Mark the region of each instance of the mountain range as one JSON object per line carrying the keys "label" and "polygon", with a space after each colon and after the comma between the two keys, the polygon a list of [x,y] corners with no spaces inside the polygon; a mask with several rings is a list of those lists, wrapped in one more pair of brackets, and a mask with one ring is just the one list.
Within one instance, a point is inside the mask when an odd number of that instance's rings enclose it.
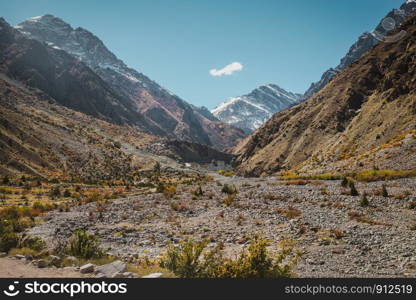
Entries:
{"label": "mountain range", "polygon": [[[88,114],[121,124],[127,124],[135,126],[147,133],[172,139],[178,139],[208,145],[222,150],[233,145],[245,135],[242,131],[219,121],[206,110],[191,105],[162,87],[144,75],[129,67],[109,50],[99,38],[84,28],[73,28],[61,19],[51,15],[47,15],[31,18],[8,30],[15,40],[16,48],[20,47],[28,59],[18,67],[14,64],[14,70],[9,69],[7,73],[25,80],[27,84],[46,90],[58,101],[62,104]],[[88,90],[81,86],[72,86],[68,83],[74,82],[63,76],[87,76],[93,78],[94,83],[88,83],[89,87],[94,86],[92,94],[83,94]],[[9,60],[18,60],[9,50]],[[88,81],[84,78],[76,84],[86,85]],[[54,63],[58,64],[61,69],[57,72]],[[42,66],[49,62],[48,69]],[[36,57],[40,52],[44,53],[41,57]],[[20,43],[28,46],[21,48]],[[26,70],[29,65],[31,70]]]}
{"label": "mountain range", "polygon": [[386,169],[411,169],[416,167],[416,81],[414,75],[416,71],[416,62],[414,58],[416,51],[416,17],[412,16],[399,28],[391,33],[390,38],[401,31],[407,33],[393,43],[381,42],[337,75],[318,93],[301,103],[276,114],[259,129],[234,148],[234,152],[237,156],[236,163],[240,172],[247,175],[271,174],[284,170],[294,170],[298,172],[335,172],[344,173],[351,170]]}
{"label": "mountain range", "polygon": [[[325,71],[318,82],[312,83],[303,95],[287,92],[275,85],[268,85],[260,87],[254,90],[251,94],[238,97],[230,98],[211,111],[217,118],[226,123],[231,124],[243,129],[247,133],[252,132],[258,128],[274,114],[288,108],[296,102],[303,101],[308,99],[317,93],[324,87],[340,72],[349,66],[382,40],[390,32],[396,27],[403,23],[409,15],[416,10],[416,1],[412,0],[408,0],[398,9],[394,9],[386,15],[373,31],[364,33],[359,38],[350,48],[346,55],[340,61],[339,65]],[[283,94],[277,94],[275,96],[273,91],[267,91],[268,86],[278,89]],[[265,97],[263,91],[266,89],[269,96]]]}

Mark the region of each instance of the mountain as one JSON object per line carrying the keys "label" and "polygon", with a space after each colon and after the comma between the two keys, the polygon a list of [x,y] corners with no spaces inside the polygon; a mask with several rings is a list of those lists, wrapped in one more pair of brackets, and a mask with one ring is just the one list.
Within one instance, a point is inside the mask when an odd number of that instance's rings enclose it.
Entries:
{"label": "mountain", "polygon": [[402,4],[399,10],[395,9],[389,12],[372,32],[363,33],[358,39],[350,48],[348,52],[341,60],[339,65],[324,72],[321,78],[318,82],[312,83],[308,90],[303,94],[303,99],[307,99],[320,91],[324,87],[341,71],[348,67],[368,51],[384,39],[384,37],[401,24],[416,10],[416,0],[408,0]]}
{"label": "mountain", "polygon": [[278,86],[273,84],[268,84],[255,89],[250,93],[246,95],[229,99],[215,108],[211,112],[215,117],[224,122],[240,128],[244,130],[247,133],[253,132],[272,116],[275,113],[283,110],[290,106],[294,105],[300,99],[301,95],[288,92]]}
{"label": "mountain", "polygon": [[[129,123],[135,124],[136,119],[139,126],[146,129],[148,133],[173,139],[177,139],[209,145],[222,150],[233,145],[245,135],[241,130],[222,123],[215,119],[201,108],[196,108],[162,87],[144,75],[129,67],[109,50],[98,37],[87,30],[79,27],[75,29],[61,19],[48,14],[47,15],[31,18],[14,27],[27,38],[41,42],[52,53],[67,53],[77,61],[82,63],[95,73],[114,95],[121,100],[109,102],[120,107],[124,114],[129,114]],[[108,116],[110,121],[121,122],[117,119],[119,114],[114,112],[112,116]],[[71,106],[67,103],[70,108],[80,109],[78,107]],[[81,109],[82,112],[91,113]]]}
{"label": "mountain", "polygon": [[413,56],[416,51],[416,16],[412,16],[399,30],[393,31],[392,35],[404,30],[407,34],[394,43],[380,43],[340,73],[317,94],[306,101],[276,114],[258,130],[234,148],[234,153],[238,155],[236,163],[240,172],[247,175],[271,174],[280,170],[315,171],[336,171],[378,168],[407,169],[416,168],[416,61]]}

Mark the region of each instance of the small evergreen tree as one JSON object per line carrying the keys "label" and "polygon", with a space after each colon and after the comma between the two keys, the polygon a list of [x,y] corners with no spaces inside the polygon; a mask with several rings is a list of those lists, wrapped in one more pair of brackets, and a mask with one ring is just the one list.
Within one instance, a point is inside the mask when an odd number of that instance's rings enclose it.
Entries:
{"label": "small evergreen tree", "polygon": [[358,196],[359,194],[357,190],[353,181],[350,181],[349,183],[350,191],[350,195],[353,196]]}
{"label": "small evergreen tree", "polygon": [[383,184],[382,187],[382,196],[385,197],[389,197],[388,191],[387,190],[386,185]]}
{"label": "small evergreen tree", "polygon": [[343,187],[347,187],[349,182],[348,181],[347,177],[343,177],[342,181],[341,182],[341,186]]}
{"label": "small evergreen tree", "polygon": [[4,177],[2,183],[5,185],[9,185],[10,181],[9,177],[7,175],[5,176]]}
{"label": "small evergreen tree", "polygon": [[361,198],[360,202],[360,206],[363,207],[367,207],[369,205],[369,201],[367,197],[367,195],[368,194],[364,193]]}

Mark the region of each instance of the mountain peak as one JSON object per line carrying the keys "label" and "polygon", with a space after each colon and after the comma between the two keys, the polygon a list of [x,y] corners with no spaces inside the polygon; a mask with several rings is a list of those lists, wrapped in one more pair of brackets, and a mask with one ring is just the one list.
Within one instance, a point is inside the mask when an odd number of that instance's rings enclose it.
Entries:
{"label": "mountain peak", "polygon": [[249,133],[257,129],[275,113],[285,109],[294,104],[300,99],[300,95],[287,91],[275,84],[269,84],[263,85],[251,91],[249,94],[241,96],[229,98],[221,104],[211,111],[215,117],[224,122],[238,127]]}

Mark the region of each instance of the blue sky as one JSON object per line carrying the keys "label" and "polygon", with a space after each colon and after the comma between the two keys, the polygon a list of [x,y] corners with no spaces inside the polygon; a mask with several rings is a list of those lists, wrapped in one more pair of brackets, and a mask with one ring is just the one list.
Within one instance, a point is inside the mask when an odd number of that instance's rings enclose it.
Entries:
{"label": "blue sky", "polygon": [[[303,93],[312,82],[319,79],[323,71],[337,64],[360,34],[373,28],[385,14],[393,8],[398,8],[404,0],[246,0],[123,0],[119,1],[93,0],[86,1],[15,0],[0,2],[0,15],[13,25],[31,17],[50,13],[63,19],[74,27],[81,26],[91,31],[104,41],[108,48],[128,65],[138,70],[190,103],[213,108],[226,98],[246,94],[261,84],[274,83],[289,91]],[[237,63],[223,72],[220,69],[232,63]]]}

